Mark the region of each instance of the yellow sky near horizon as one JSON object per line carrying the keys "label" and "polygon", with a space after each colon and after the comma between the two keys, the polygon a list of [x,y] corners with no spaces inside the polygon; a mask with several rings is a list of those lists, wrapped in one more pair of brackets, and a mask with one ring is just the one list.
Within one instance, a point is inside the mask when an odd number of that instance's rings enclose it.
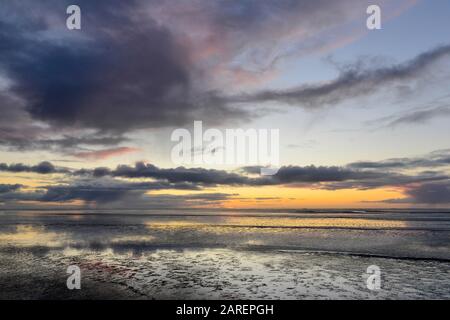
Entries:
{"label": "yellow sky near horizon", "polygon": [[[397,204],[386,204],[378,201],[389,199],[395,199],[404,197],[400,190],[388,189],[357,190],[353,189],[330,190],[303,188],[298,188],[283,186],[260,186],[256,187],[222,187],[210,189],[201,193],[219,193],[236,194],[221,203],[221,207],[232,209],[269,208],[286,209],[311,208],[371,208],[394,207],[401,207],[405,205]],[[151,192],[152,195],[165,194],[187,195],[196,193],[182,191],[173,191],[161,190]],[[204,207],[216,207],[217,205],[207,205]]]}

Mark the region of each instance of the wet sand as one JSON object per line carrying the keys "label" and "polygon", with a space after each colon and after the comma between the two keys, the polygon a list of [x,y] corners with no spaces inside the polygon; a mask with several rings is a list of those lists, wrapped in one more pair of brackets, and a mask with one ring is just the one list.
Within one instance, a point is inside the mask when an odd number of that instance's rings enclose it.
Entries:
{"label": "wet sand", "polygon": [[[212,216],[202,217],[159,217],[116,215],[59,215],[50,213],[38,214],[26,212],[22,214],[0,214],[0,299],[450,299],[450,240],[449,219],[446,214],[434,215],[395,215],[341,216],[333,214],[327,216],[261,217]],[[367,269],[371,264],[381,268],[381,290],[372,291],[366,287]],[[68,265],[78,265],[81,270],[81,290],[69,290],[66,285]]]}
{"label": "wet sand", "polygon": [[[139,255],[114,253],[109,250],[99,252],[72,250],[46,252],[41,255],[34,252],[3,250],[0,255],[1,299],[450,299],[450,262],[434,261],[420,261],[364,257],[335,254],[235,250],[227,249],[183,250],[159,250]],[[372,291],[366,288],[366,270],[369,265],[378,265],[382,271],[382,290]],[[66,268],[70,265],[78,265],[82,273],[82,290],[68,290],[66,286]]]}

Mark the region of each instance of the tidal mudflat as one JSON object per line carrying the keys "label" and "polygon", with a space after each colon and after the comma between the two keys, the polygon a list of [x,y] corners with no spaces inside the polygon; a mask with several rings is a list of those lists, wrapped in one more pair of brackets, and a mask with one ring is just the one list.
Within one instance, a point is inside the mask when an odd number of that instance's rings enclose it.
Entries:
{"label": "tidal mudflat", "polygon": [[[93,213],[3,212],[0,216],[0,298],[5,299],[450,299],[450,219],[446,213],[410,213],[406,212],[356,213],[335,212],[282,214],[214,213],[189,215]],[[81,290],[68,290],[66,285],[67,275],[66,270],[70,264],[81,267]],[[367,268],[370,264],[381,268],[381,289],[373,291],[366,288]]]}

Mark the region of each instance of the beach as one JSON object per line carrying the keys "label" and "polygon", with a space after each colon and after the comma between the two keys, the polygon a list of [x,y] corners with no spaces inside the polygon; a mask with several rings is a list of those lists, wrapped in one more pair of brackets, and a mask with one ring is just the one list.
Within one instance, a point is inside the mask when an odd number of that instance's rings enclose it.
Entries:
{"label": "beach", "polygon": [[[90,212],[38,212],[17,211],[0,213],[0,298],[5,299],[255,299],[450,299],[450,216],[444,212],[338,212],[332,211],[308,213],[195,212],[130,212],[126,213]],[[81,290],[69,290],[66,285],[67,269],[72,264],[81,269]],[[369,290],[367,286],[367,268],[374,265],[381,269],[381,290]]]}

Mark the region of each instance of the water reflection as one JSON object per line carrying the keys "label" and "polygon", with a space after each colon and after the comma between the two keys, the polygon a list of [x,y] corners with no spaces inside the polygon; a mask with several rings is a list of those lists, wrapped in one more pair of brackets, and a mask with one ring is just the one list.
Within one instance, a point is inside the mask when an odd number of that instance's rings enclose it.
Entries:
{"label": "water reflection", "polygon": [[72,214],[41,213],[33,215],[31,211],[20,215],[8,214],[0,215],[0,249],[15,248],[30,250],[38,246],[41,253],[43,247],[53,250],[89,250],[98,252],[108,250],[115,252],[130,252],[134,254],[161,249],[180,250],[192,248],[230,248],[265,249],[321,250],[376,253],[376,254],[436,257],[450,257],[450,230],[448,226],[448,218],[444,213],[437,217],[413,216],[405,214],[397,220],[388,214],[374,218],[351,217],[325,217],[312,214],[308,216],[259,216],[213,215],[203,216],[165,216],[89,214],[76,213]]}
{"label": "water reflection", "polygon": [[43,246],[50,247],[60,247],[66,245],[71,241],[67,241],[67,234],[59,232],[51,232],[47,231],[44,227],[39,226],[25,225],[17,225],[15,232],[10,232],[0,233],[0,244],[3,245],[21,247]]}
{"label": "water reflection", "polygon": [[239,217],[232,216],[228,217],[220,217],[216,222],[205,220],[196,222],[183,220],[159,221],[152,220],[145,223],[150,228],[181,228],[197,226],[198,227],[231,227],[235,226],[240,227],[247,227],[294,228],[324,228],[328,227],[343,228],[371,228],[375,229],[396,228],[405,228],[409,226],[405,221],[393,220],[370,219],[332,218],[277,218],[255,217]]}

